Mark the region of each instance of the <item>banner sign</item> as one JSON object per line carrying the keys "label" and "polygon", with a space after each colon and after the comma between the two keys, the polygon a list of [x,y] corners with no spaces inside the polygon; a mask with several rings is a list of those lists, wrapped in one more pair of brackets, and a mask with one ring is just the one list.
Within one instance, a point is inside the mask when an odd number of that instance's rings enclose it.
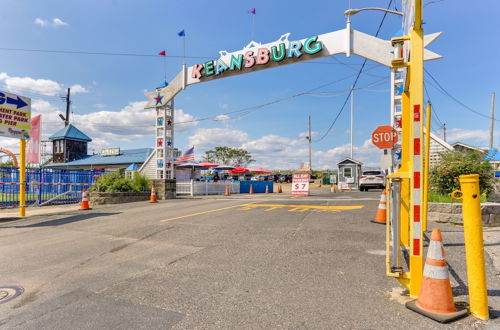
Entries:
{"label": "banner sign", "polygon": [[31,136],[28,142],[27,147],[27,162],[34,164],[40,164],[40,153],[41,131],[41,115],[37,115],[31,119]]}
{"label": "banner sign", "polygon": [[29,139],[31,126],[30,124],[31,112],[31,99],[6,92],[0,91],[0,136],[22,139]]}
{"label": "banner sign", "polygon": [[116,156],[120,155],[120,148],[118,147],[114,147],[112,148],[107,148],[101,149],[100,154],[102,156]]}
{"label": "banner sign", "polygon": [[293,174],[292,179],[292,195],[300,196],[308,196],[309,194],[309,186],[310,174]]}

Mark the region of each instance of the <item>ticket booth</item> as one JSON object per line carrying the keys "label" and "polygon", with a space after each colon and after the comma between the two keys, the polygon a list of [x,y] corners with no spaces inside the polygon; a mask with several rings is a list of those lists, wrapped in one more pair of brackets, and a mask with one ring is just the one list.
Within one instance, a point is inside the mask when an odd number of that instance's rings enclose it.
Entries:
{"label": "ticket booth", "polygon": [[338,162],[337,161],[338,171],[338,184],[344,189],[350,188],[355,189],[359,189],[359,179],[361,172],[362,163],[356,160],[350,158],[346,158]]}

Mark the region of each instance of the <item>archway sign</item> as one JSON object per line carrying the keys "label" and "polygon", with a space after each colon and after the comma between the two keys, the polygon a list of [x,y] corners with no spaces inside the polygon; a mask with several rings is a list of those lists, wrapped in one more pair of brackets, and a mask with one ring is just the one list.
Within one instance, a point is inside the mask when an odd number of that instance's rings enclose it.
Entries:
{"label": "archway sign", "polygon": [[[339,54],[354,54],[368,59],[390,68],[394,57],[394,48],[389,40],[380,39],[350,28],[319,35],[315,35],[301,40],[289,40],[290,33],[286,33],[273,42],[262,44],[252,41],[241,50],[230,53],[226,51],[220,51],[220,58],[202,63],[196,64],[188,68],[184,64],[180,73],[165,87],[145,94],[150,99],[145,108],[156,108],[156,175],[157,179],[168,178],[173,178],[174,118],[174,107],[173,98],[182,90],[190,85],[281,66]],[[441,56],[425,48],[424,53],[424,60],[433,60],[441,58]],[[424,47],[434,41],[442,33],[436,33],[424,36]]]}

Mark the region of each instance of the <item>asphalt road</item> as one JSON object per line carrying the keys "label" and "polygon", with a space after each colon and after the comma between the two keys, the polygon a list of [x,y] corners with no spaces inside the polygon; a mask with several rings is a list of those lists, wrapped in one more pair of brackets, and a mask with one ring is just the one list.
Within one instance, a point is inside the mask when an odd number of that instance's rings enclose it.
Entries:
{"label": "asphalt road", "polygon": [[[63,214],[37,215],[21,220],[0,221],[0,286],[22,286],[25,291],[18,297],[0,305],[0,329],[168,329],[400,329],[493,328],[500,325],[496,320],[481,322],[469,317],[449,325],[442,325],[406,309],[396,281],[385,276],[385,226],[369,223],[375,214],[380,192],[331,194],[325,189],[308,198],[293,198],[279,194],[168,200],[153,205],[145,202],[96,207],[90,211],[70,211]],[[444,239],[448,241],[447,256],[454,274],[452,281],[457,299],[464,299],[466,278],[463,251],[463,235],[460,227],[442,226]],[[488,269],[493,316],[498,315],[500,285],[489,260]]]}

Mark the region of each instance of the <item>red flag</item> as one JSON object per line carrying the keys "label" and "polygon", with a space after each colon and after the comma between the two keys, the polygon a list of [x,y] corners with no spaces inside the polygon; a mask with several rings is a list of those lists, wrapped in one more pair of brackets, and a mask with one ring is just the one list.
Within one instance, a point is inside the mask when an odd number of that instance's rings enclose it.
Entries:
{"label": "red flag", "polygon": [[163,50],[157,54],[161,56],[166,56],[166,52],[167,51]]}
{"label": "red flag", "polygon": [[31,119],[31,129],[30,138],[27,145],[27,162],[35,164],[40,164],[40,151],[41,129],[41,115],[37,115]]}

